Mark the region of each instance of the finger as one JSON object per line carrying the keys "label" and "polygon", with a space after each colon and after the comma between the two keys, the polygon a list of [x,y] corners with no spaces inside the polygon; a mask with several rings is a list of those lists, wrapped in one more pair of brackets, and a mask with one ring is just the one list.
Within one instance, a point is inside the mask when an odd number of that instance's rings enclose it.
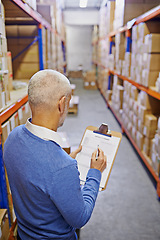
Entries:
{"label": "finger", "polygon": [[103,153],[102,149],[99,148],[99,157],[105,158],[104,157],[104,151]]}
{"label": "finger", "polygon": [[92,158],[95,158],[96,156],[97,150],[95,150],[92,154]]}
{"label": "finger", "polygon": [[82,149],[82,145],[80,145],[75,151],[75,153],[79,153]]}

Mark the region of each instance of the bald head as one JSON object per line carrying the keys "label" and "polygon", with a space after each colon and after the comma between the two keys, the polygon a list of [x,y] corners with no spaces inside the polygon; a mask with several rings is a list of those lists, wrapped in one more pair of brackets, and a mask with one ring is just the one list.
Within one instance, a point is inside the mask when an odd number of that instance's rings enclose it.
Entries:
{"label": "bald head", "polygon": [[29,82],[28,89],[28,99],[31,106],[31,107],[35,108],[52,109],[54,108],[61,97],[66,96],[67,99],[70,96],[71,92],[71,88],[69,80],[62,74],[56,71],[47,69],[46,70],[42,70],[33,75]]}

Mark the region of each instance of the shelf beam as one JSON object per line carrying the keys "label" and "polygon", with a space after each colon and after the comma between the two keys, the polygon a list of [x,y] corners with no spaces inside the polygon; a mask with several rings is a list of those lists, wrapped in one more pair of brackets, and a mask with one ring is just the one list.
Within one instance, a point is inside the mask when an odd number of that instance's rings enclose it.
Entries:
{"label": "shelf beam", "polygon": [[145,22],[154,18],[158,16],[159,14],[160,16],[160,5],[150,10],[144,14],[140,16],[137,18],[136,19],[135,24],[138,24],[142,22]]}
{"label": "shelf beam", "polygon": [[0,121],[1,125],[6,121],[17,111],[18,111],[18,109],[22,107],[28,100],[28,95],[24,97],[25,98],[20,99],[15,103],[5,110],[0,114]]}
{"label": "shelf beam", "polygon": [[129,82],[133,85],[135,86],[140,90],[144,91],[151,96],[159,100],[160,100],[160,93],[157,92],[152,90],[152,89],[149,88],[139,84],[136,82],[132,80],[127,78],[127,77],[121,75],[114,71],[110,70],[109,71],[110,73],[114,75],[116,75],[121,79],[124,81],[128,81]]}

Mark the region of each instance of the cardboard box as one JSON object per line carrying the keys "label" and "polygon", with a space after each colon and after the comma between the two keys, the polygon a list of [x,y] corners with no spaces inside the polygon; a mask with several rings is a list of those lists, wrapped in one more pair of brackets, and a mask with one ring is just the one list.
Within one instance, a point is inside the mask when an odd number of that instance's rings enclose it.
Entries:
{"label": "cardboard box", "polygon": [[160,56],[159,52],[158,54],[154,53],[156,54],[148,54],[147,58],[147,62],[146,67],[148,70],[149,71],[160,71]]}
{"label": "cardboard box", "polygon": [[146,136],[146,137],[151,139],[152,138],[155,136],[156,130],[157,129],[152,129],[147,126],[144,125],[143,132],[144,136]]}
{"label": "cardboard box", "polygon": [[0,240],[8,240],[9,234],[9,223],[7,209],[0,209]]}
{"label": "cardboard box", "polygon": [[158,134],[156,134],[155,137],[155,145],[156,151],[158,154],[160,158],[160,135]]}
{"label": "cardboard box", "polygon": [[139,105],[137,101],[133,101],[133,111],[136,116],[138,116],[138,105]]}
{"label": "cardboard box", "polygon": [[138,95],[138,91],[137,87],[133,86],[131,88],[131,96],[136,102]]}
{"label": "cardboard box", "polygon": [[151,157],[152,161],[152,165],[155,172],[156,172],[157,176],[159,176],[160,172],[160,162],[158,154],[157,154],[153,152],[152,151],[152,156]]}
{"label": "cardboard box", "polygon": [[149,34],[145,36],[144,52],[147,53],[160,53],[160,34]]}
{"label": "cardboard box", "polygon": [[133,117],[132,120],[133,124],[137,130],[138,128],[138,117],[134,114],[133,113]]}
{"label": "cardboard box", "polygon": [[142,84],[147,87],[154,86],[155,86],[156,81],[159,75],[159,71],[150,71],[147,69],[143,69],[142,72]]}
{"label": "cardboard box", "polygon": [[145,116],[145,126],[146,126],[151,129],[156,130],[157,128],[157,124],[158,120],[156,116],[152,114],[148,114],[146,115]]}
{"label": "cardboard box", "polygon": [[132,129],[132,137],[135,142],[136,142],[137,129],[133,126]]}
{"label": "cardboard box", "polygon": [[151,106],[150,97],[146,92],[142,91],[139,93],[140,104],[146,108],[147,109],[151,109]]}
{"label": "cardboard box", "polygon": [[68,139],[66,132],[59,132],[57,133],[61,136],[62,142],[62,147],[69,155],[71,151],[71,146]]}
{"label": "cardboard box", "polygon": [[138,131],[137,130],[136,141],[137,145],[142,152],[144,141],[144,136]]}
{"label": "cardboard box", "polygon": [[143,22],[138,24],[138,30],[139,38],[144,39],[144,38],[147,34],[154,33],[160,33],[160,22],[158,21],[146,21],[148,22]]}
{"label": "cardboard box", "polygon": [[143,124],[145,120],[145,115],[148,114],[152,113],[151,112],[151,110],[149,110],[145,107],[141,105],[138,105],[138,117],[142,122]]}
{"label": "cardboard box", "polygon": [[10,124],[8,120],[7,122],[2,125],[2,146],[4,144],[11,130],[10,129]]}
{"label": "cardboard box", "polygon": [[144,124],[143,123],[139,118],[138,120],[138,131],[143,135]]}
{"label": "cardboard box", "polygon": [[150,156],[151,142],[152,139],[145,137],[144,140],[143,149],[144,153],[148,156]]}

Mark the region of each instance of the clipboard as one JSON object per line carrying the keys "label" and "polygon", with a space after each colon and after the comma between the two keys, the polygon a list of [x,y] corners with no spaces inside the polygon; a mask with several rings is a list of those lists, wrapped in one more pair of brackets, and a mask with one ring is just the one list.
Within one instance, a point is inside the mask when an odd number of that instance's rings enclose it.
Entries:
{"label": "clipboard", "polygon": [[81,152],[77,154],[76,158],[78,166],[78,169],[80,173],[80,181],[83,186],[85,183],[87,174],[90,167],[91,156],[93,152],[97,149],[97,144],[102,149],[107,157],[107,166],[102,175],[99,191],[102,191],[106,189],[107,185],[111,172],[120,144],[122,138],[122,134],[120,132],[110,131],[109,130],[109,134],[100,133],[97,127],[92,126],[88,126],[85,130],[80,145],[82,145],[82,148]]}

